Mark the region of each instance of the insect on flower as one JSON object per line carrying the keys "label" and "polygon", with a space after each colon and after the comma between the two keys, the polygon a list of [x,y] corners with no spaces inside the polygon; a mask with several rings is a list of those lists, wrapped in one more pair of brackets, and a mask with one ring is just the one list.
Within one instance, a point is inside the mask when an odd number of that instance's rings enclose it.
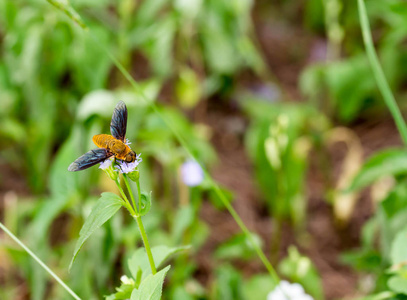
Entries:
{"label": "insect on flower", "polygon": [[137,161],[138,158],[136,154],[128,145],[128,141],[125,140],[125,137],[127,125],[127,108],[124,102],[120,101],[116,106],[114,110],[110,126],[111,135],[105,134],[101,134],[93,136],[92,141],[100,148],[91,150],[81,156],[68,166],[68,171],[78,171],[86,169],[96,164],[104,161],[110,157],[114,156],[115,158],[123,161],[126,163],[131,163]]}

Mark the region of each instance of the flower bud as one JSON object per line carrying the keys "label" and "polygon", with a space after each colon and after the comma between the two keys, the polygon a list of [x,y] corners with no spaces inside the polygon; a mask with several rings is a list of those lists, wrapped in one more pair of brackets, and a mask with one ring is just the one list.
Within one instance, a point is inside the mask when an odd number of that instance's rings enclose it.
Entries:
{"label": "flower bud", "polygon": [[135,170],[129,173],[128,172],[128,177],[133,181],[135,182],[139,180],[139,173],[138,169],[135,169]]}
{"label": "flower bud", "polygon": [[104,169],[105,173],[109,176],[109,178],[113,180],[113,181],[117,181],[118,175],[118,173],[114,168],[110,167],[106,169]]}

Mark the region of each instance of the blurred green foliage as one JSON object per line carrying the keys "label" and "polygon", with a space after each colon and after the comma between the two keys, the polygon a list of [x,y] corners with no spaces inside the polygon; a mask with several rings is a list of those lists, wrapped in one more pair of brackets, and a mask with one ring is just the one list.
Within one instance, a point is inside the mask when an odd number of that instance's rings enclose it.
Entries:
{"label": "blurred green foliage", "polygon": [[[2,102],[0,110],[3,116],[1,120],[2,135],[9,140],[8,146],[2,145],[4,156],[10,156],[21,165],[15,167],[25,171],[34,192],[44,192],[48,170],[54,151],[67,136],[74,119],[77,104],[86,93],[108,87],[112,84],[125,85],[124,80],[113,68],[113,63],[100,45],[82,33],[78,27],[45,1],[13,1],[1,0],[0,24],[3,29],[2,58],[0,62],[0,86]],[[201,99],[224,88],[225,77],[230,77],[245,66],[261,70],[261,61],[249,37],[251,25],[249,15],[251,1],[196,1],[188,5],[182,1],[124,1],[73,1],[72,4],[92,31],[93,38],[116,54],[125,67],[139,67],[139,62],[132,57],[135,52],[143,55],[148,62],[145,74],[156,84],[155,88],[160,90],[165,81],[171,78],[177,82],[174,96],[185,107],[193,107]]]}
{"label": "blurred green foliage", "polygon": [[[337,1],[339,6],[340,24],[340,30],[346,33],[340,46],[342,50],[337,56],[326,62],[321,61],[310,65],[302,73],[300,81],[300,87],[304,95],[329,115],[347,123],[354,121],[362,114],[369,112],[378,112],[382,109],[384,104],[379,94],[367,59],[364,52],[358,16],[357,1]],[[376,46],[387,79],[392,89],[396,94],[397,98],[405,99],[404,84],[407,78],[406,69],[399,66],[405,65],[407,56],[407,49],[404,42],[407,35],[407,14],[404,1],[398,0],[390,1],[376,1],[367,4],[368,16],[374,27],[378,27],[380,31],[375,38]],[[336,8],[331,5],[324,6],[322,1],[308,1],[306,8],[306,22],[309,28],[320,32],[328,29],[323,26],[326,15],[329,11]],[[326,47],[330,48],[330,41]]]}
{"label": "blurred green foliage", "polygon": [[379,182],[389,178],[394,178],[387,188],[384,194],[380,196],[376,211],[369,221],[365,224],[362,234],[362,245],[360,249],[347,253],[343,256],[344,261],[352,265],[360,271],[366,271],[375,275],[375,282],[373,291],[378,292],[389,289],[394,292],[407,295],[405,290],[399,288],[405,277],[404,265],[406,260],[403,256],[405,251],[405,237],[407,216],[406,203],[407,190],[406,181],[407,168],[402,164],[407,157],[404,149],[391,149],[379,152],[368,160],[358,174],[349,189],[360,189],[367,185],[381,184]]}
{"label": "blurred green foliage", "polygon": [[[224,210],[224,206],[206,179],[197,187],[188,187],[181,181],[180,166],[189,158],[173,131],[129,85],[105,51],[109,50],[140,84],[140,92],[157,105],[157,109],[185,139],[200,163],[210,167],[217,163],[217,154],[210,142],[212,134],[210,126],[191,122],[204,100],[233,99],[217,104],[228,110],[238,109],[249,125],[242,135],[266,209],[274,234],[271,247],[265,244],[260,236],[252,233],[258,246],[271,248],[271,258],[278,257],[284,222],[289,221],[295,229],[295,244],[306,245],[308,195],[306,183],[311,149],[326,151],[325,134],[334,124],[349,124],[370,116],[380,118],[384,107],[361,42],[356,0],[305,1],[299,13],[308,33],[319,38],[326,36],[326,56],[312,61],[300,72],[299,89],[309,102],[281,102],[236,88],[237,78],[245,71],[262,79],[266,67],[256,46],[251,12],[255,2],[251,0],[119,0],[93,0],[49,1],[63,6],[90,30],[83,32],[80,26],[47,2],[40,0],[0,0],[0,163],[25,176],[31,196],[17,196],[12,192],[5,194],[2,215],[4,223],[23,240],[84,299],[114,299],[143,298],[140,277],[147,278],[149,274],[138,228],[127,215],[119,213],[94,232],[78,255],[70,274],[66,273],[80,228],[97,202],[95,195],[100,191],[116,191],[96,167],[80,173],[67,173],[67,166],[78,156],[92,148],[91,137],[95,134],[108,132],[111,113],[118,100],[124,100],[129,108],[128,133],[133,149],[142,154],[141,181],[147,191],[152,191],[151,212],[143,218],[152,245],[166,245],[158,249],[162,262],[176,252],[169,268],[146,283],[159,286],[168,270],[163,296],[167,299],[265,299],[274,286],[269,276],[262,273],[248,274],[237,267],[243,262],[251,262],[256,256],[245,235],[235,234],[211,248],[212,273],[202,281],[200,253],[211,233],[211,226],[200,217],[204,200],[209,200],[214,210]],[[401,299],[406,296],[406,233],[407,165],[404,147],[378,152],[368,159],[347,189],[350,193],[389,179],[392,183],[374,204],[374,214],[361,230],[361,248],[343,254],[343,260],[359,272],[360,277],[373,276],[375,283],[360,293],[368,299]],[[404,108],[407,54],[407,5],[403,0],[367,1],[375,42],[388,82]],[[0,257],[12,275],[0,283],[0,299],[16,299],[20,293],[18,286],[24,281],[29,299],[69,299],[64,290],[51,282],[46,273],[25,253],[10,242],[1,240]],[[320,274],[309,258],[300,254],[296,248],[290,248],[278,264],[280,276],[299,283],[316,299],[324,299]],[[288,9],[297,5],[291,0],[275,7],[283,20]],[[222,187],[231,203],[235,193]],[[130,291],[139,287],[139,294],[133,296]],[[318,152],[313,154],[318,161],[322,159]],[[325,172],[334,172],[331,164]]]}
{"label": "blurred green foliage", "polygon": [[[66,171],[67,165],[91,147],[91,137],[97,133],[107,132],[112,110],[118,99],[125,100],[129,109],[128,139],[137,140],[136,151],[143,154],[142,179],[144,186],[154,188],[159,199],[164,199],[163,208],[155,207],[151,218],[146,219],[147,231],[169,225],[169,231],[157,230],[150,240],[170,245],[185,241],[193,245],[196,251],[208,235],[207,226],[197,218],[203,193],[211,192],[208,187],[194,188],[184,201],[193,203],[178,210],[176,189],[186,189],[175,175],[187,156],[170,129],[142,100],[140,96],[130,90],[100,45],[109,48],[126,68],[140,67],[138,58],[134,59],[134,52],[142,56],[148,61],[145,75],[148,79],[141,83],[141,91],[149,99],[155,100],[167,80],[175,80],[177,88],[171,96],[178,100],[181,107],[192,108],[202,99],[218,91],[228,89],[228,83],[239,69],[250,67],[260,71],[262,64],[249,36],[251,31],[250,14],[251,1],[196,1],[192,5],[185,1],[72,1],[72,5],[92,32],[92,36],[99,44],[81,32],[80,28],[45,1],[11,1],[1,0],[0,5],[1,42],[2,56],[0,61],[1,125],[1,151],[2,163],[14,162],[11,166],[26,176],[33,192],[39,195],[48,194],[23,203],[27,208],[6,207],[6,224],[14,229],[40,257],[44,258],[55,269],[66,267],[79,227],[95,202],[92,191],[99,181],[97,169],[72,175]],[[118,214],[106,225],[94,233],[78,257],[69,277],[68,284],[85,299],[98,299],[112,291],[112,284],[118,283],[115,266],[119,261],[128,259],[140,242],[138,230],[125,216]],[[201,125],[194,126],[177,109],[159,105],[159,110],[188,141],[193,153],[204,164],[214,163],[216,154],[208,142],[207,130]],[[57,285],[47,288],[48,278],[44,272],[21,251],[6,247],[17,265],[24,264],[22,275],[27,281],[32,299],[44,299],[46,294],[53,298],[65,299],[66,295]],[[195,268],[186,255],[176,262],[181,272],[174,273],[174,291],[185,291],[183,285]],[[56,5],[75,13],[66,3],[55,1]],[[159,165],[163,167],[164,176],[151,171]],[[52,232],[55,225],[61,233]],[[55,243],[55,234],[62,239]],[[168,209],[165,218],[163,209]],[[24,230],[29,223],[30,230]],[[189,272],[182,271],[192,267]]]}
{"label": "blurred green foliage", "polygon": [[313,145],[320,143],[323,134],[329,127],[327,120],[309,105],[294,104],[296,105],[279,103],[271,104],[261,99],[249,95],[242,103],[252,122],[246,134],[246,144],[247,152],[255,167],[255,171],[259,186],[263,193],[269,212],[278,220],[290,219],[298,229],[303,227],[305,220],[306,204],[305,193],[305,181],[308,164],[308,155]]}
{"label": "blurred green foliage", "polygon": [[301,255],[295,247],[291,246],[288,250],[288,255],[285,259],[280,262],[279,268],[282,274],[295,282],[301,283],[304,288],[316,299],[323,299],[323,294],[321,278],[316,269],[309,258]]}

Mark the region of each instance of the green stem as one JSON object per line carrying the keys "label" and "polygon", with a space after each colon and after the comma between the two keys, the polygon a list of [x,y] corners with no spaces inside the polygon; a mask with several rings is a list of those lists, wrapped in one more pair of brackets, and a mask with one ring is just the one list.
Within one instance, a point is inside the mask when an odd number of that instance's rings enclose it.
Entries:
{"label": "green stem", "polygon": [[206,177],[214,188],[215,192],[219,198],[223,203],[238,225],[245,234],[251,243],[252,246],[260,259],[268,271],[270,275],[274,285],[277,286],[280,280],[278,275],[260,247],[253,237],[249,230],[246,226],[243,221],[235,210],[230,203],[220,188],[207,173],[206,170],[203,169]]}
{"label": "green stem", "polygon": [[407,144],[407,127],[402,115],[398,107],[395,99],[393,95],[386,79],[373,45],[372,37],[368,18],[365,5],[363,0],[358,0],[359,14],[360,22],[367,55],[377,84],[386,104],[392,115],[397,127],[400,134],[403,140],[404,144]]}
{"label": "green stem", "polygon": [[138,197],[138,201],[140,207],[141,205],[141,192],[140,188],[139,179],[138,178],[136,182]]}
{"label": "green stem", "polygon": [[80,16],[68,3],[68,1],[65,2],[56,0],[47,0],[50,4],[54,6],[58,9],[62,10],[70,19],[79,25],[82,29],[87,30],[88,30],[88,28],[83,22]]}
{"label": "green stem", "polygon": [[[138,225],[144,245],[148,258],[152,272],[153,275],[157,273],[153,257],[149,243],[144,226],[142,222],[141,217],[139,214],[139,210],[137,208],[133,193],[128,182],[127,175],[123,173],[124,180],[129,193],[134,205],[136,211],[132,214],[133,217],[136,221]],[[138,197],[138,202],[140,206],[141,204],[141,195],[139,179],[137,179],[136,183],[137,187]]]}
{"label": "green stem", "polygon": [[[135,201],[134,196],[132,192],[128,181],[127,176],[124,172],[123,175],[123,176],[126,187],[130,195],[133,205],[134,210],[137,215],[138,215],[139,211],[139,209]],[[140,192],[139,187],[137,184],[138,194],[140,195]],[[139,203],[138,201],[139,205],[140,205],[140,200]],[[138,197],[140,198],[140,196]]]}
{"label": "green stem", "polygon": [[19,245],[35,260],[36,260],[38,264],[54,278],[73,298],[77,300],[81,300],[81,298],[66,285],[49,267],[43,262],[21,241],[0,222],[0,228],[7,234]]}
{"label": "green stem", "polygon": [[328,38],[327,53],[327,61],[333,61],[339,58],[340,54],[341,47],[341,43],[343,39],[343,32],[340,25],[339,21],[341,9],[341,5],[340,1],[336,0],[323,0],[324,7],[325,19],[326,33]]}
{"label": "green stem", "polygon": [[141,216],[136,216],[138,215],[134,216],[134,217],[139,227],[139,228],[143,241],[146,251],[150,265],[151,269],[153,275],[157,273],[154,261],[149,243],[147,237],[144,227],[143,222],[142,224]]}
{"label": "green stem", "polygon": [[136,214],[136,213],[130,204],[128,199],[123,190],[119,182],[119,178],[118,180],[115,180],[115,182],[121,194],[124,201],[124,203],[125,207],[126,207],[132,216]]}
{"label": "green stem", "polygon": [[276,217],[278,218],[274,218],[272,222],[273,226],[273,233],[274,233],[271,239],[270,247],[271,249],[270,255],[270,259],[272,263],[277,263],[279,258],[279,253],[281,244],[282,230],[282,222],[280,218],[280,216]]}
{"label": "green stem", "polygon": [[[140,215],[136,215],[135,218],[139,227],[139,228],[143,241],[146,251],[149,261],[152,272],[153,275],[157,273],[153,257],[151,250],[146,233]],[[136,182],[138,195],[138,202],[141,207],[141,195],[139,179],[137,178]],[[131,190],[129,190],[129,193],[132,194]]]}

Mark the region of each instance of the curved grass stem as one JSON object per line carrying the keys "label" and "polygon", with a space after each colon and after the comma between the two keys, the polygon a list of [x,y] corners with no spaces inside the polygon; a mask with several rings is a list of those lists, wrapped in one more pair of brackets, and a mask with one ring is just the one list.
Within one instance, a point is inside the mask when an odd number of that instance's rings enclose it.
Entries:
{"label": "curved grass stem", "polygon": [[219,198],[223,203],[238,225],[245,234],[249,240],[256,253],[266,268],[270,275],[274,285],[276,286],[280,281],[279,277],[277,273],[254,238],[250,231],[244,223],[243,221],[222,192],[217,184],[213,182],[212,178],[208,176],[207,172],[204,170],[205,175],[214,187],[215,192]]}
{"label": "curved grass stem", "polygon": [[365,5],[364,0],[358,0],[359,15],[362,32],[367,55],[376,81],[379,89],[382,95],[387,106],[390,111],[395,122],[404,144],[407,144],[407,127],[405,122],[390,88],[382,69],[373,44],[369,21],[367,14]]}
{"label": "curved grass stem", "polygon": [[49,267],[39,258],[21,241],[11,232],[10,232],[6,226],[4,226],[0,221],[0,228],[8,235],[20,246],[47,272],[76,300],[81,300],[81,298],[66,285]]}

